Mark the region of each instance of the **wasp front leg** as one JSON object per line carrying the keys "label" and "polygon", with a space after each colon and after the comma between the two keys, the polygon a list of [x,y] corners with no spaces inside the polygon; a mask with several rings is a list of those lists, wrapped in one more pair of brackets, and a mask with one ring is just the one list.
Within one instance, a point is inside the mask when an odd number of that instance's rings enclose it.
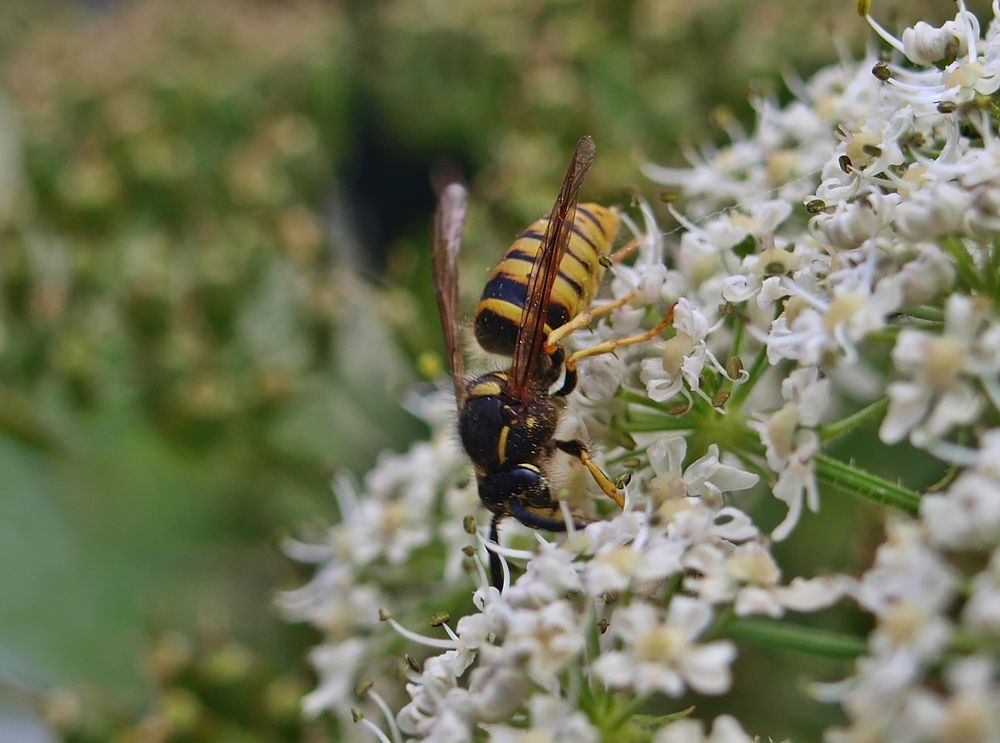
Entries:
{"label": "wasp front leg", "polygon": [[554,440],[554,445],[560,450],[578,459],[587,469],[596,483],[607,496],[613,500],[620,508],[625,509],[625,498],[608,476],[593,459],[590,455],[585,445],[580,440]]}

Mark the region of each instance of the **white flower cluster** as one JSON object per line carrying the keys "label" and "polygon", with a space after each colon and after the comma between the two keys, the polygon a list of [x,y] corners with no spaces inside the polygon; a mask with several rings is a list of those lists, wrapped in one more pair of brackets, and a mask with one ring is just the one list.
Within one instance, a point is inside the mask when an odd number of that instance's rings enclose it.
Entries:
{"label": "white flower cluster", "polygon": [[[994,19],[982,39],[978,20],[959,3],[956,17],[938,29],[921,22],[896,37],[867,19],[899,56],[848,61],[791,84],[795,102],[756,101],[757,123],[751,134],[733,129],[729,146],[687,153],[690,168],[644,167],[648,177],[679,192],[683,200],[668,207],[682,227],[664,235],[650,206],[641,204],[641,225],[622,215],[639,245],[634,263],[612,268],[611,295],[632,300],[571,340],[580,347],[632,334],[673,305],[674,325],[666,337],[585,360],[562,424],[568,435],[604,445],[605,460],[628,496],[625,511],[575,529],[568,504],[588,485],[572,468],[565,474],[567,534],[554,540],[507,522],[502,547],[463,527],[462,516],[476,512],[475,484],[450,433],[448,401],[425,401],[435,437],[402,456],[384,458],[358,494],[348,482],[337,483],[342,518],[322,545],[292,544],[292,555],[320,565],[312,583],[281,598],[291,618],[311,620],[328,634],[312,657],[322,680],[305,702],[308,713],[346,709],[359,676],[375,677],[379,690],[400,689],[385,661],[402,636],[437,653],[405,667],[407,698],[392,706],[364,683],[358,703],[385,716],[384,725],[363,721],[382,740],[465,741],[484,730],[497,740],[595,740],[627,732],[660,741],[749,741],[736,719],[720,715],[709,728],[682,712],[681,695],[727,693],[736,650],[726,631],[752,615],[770,618],[776,645],[787,611],[812,612],[848,597],[874,621],[853,675],[840,683],[816,686],[816,696],[842,705],[849,724],[827,731],[827,740],[1000,740],[1000,463],[1000,138],[995,110],[1000,82],[1000,20]],[[785,580],[769,546],[792,535],[806,508],[817,513],[824,482],[897,507],[871,567],[858,578],[833,575]],[[944,477],[936,484],[885,481],[823,453],[826,441],[881,417],[881,444],[905,443],[899,461],[937,462]],[[788,514],[768,535],[755,525],[741,501],[756,486],[784,503]],[[471,610],[454,622],[439,615],[436,638],[412,632],[414,617],[457,606]],[[506,578],[503,593],[487,584],[486,549],[502,555]]]}

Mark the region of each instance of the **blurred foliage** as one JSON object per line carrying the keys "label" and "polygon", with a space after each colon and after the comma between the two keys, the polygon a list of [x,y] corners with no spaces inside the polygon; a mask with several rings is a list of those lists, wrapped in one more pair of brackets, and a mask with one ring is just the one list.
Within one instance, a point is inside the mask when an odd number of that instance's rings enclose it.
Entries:
{"label": "blurred foliage", "polygon": [[[462,293],[471,301],[488,266],[518,228],[548,207],[567,154],[581,133],[594,134],[600,153],[586,196],[624,204],[640,183],[636,157],[675,162],[681,140],[717,140],[731,123],[749,119],[748,83],[781,96],[780,72],[808,72],[834,59],[833,37],[859,49],[865,37],[852,3],[643,0],[497,0],[339,2],[239,0],[59,3],[10,0],[0,15],[0,291],[0,527],[0,579],[7,607],[0,616],[2,676],[45,687],[86,682],[96,689],[146,689],[156,711],[135,730],[177,717],[191,726],[170,739],[226,740],[292,740],[305,735],[290,718],[257,718],[303,650],[261,607],[289,570],[266,540],[307,517],[331,518],[325,479],[334,466],[363,471],[382,446],[401,447],[420,430],[396,403],[422,370],[442,368],[426,246],[434,183],[463,174],[475,194],[463,263]],[[136,686],[134,664],[148,625],[190,627],[206,606],[231,620],[233,635],[257,653],[250,665],[280,669],[255,677],[244,711],[229,711],[204,685],[205,668],[225,644],[186,640],[186,670]],[[77,720],[62,730],[75,741],[107,739],[114,724],[129,730],[137,718],[130,707],[97,723]],[[880,3],[880,17],[942,19],[950,4]],[[154,658],[168,634],[144,652]]]}
{"label": "blurred foliage", "polygon": [[78,692],[61,688],[46,694],[40,705],[47,723],[67,743],[98,743],[112,739],[124,743],[146,743],[202,741],[289,741],[323,740],[323,725],[303,721],[298,702],[309,689],[309,677],[303,673],[281,675],[250,648],[215,630],[193,637],[177,632],[165,632],[151,638],[143,649],[140,660],[143,675],[153,691],[142,713],[121,705],[93,706]]}

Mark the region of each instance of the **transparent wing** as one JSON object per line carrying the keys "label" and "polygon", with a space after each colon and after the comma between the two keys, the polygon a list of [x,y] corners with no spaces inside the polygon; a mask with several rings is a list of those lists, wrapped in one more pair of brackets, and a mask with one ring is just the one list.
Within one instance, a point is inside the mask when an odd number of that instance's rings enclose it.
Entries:
{"label": "transparent wing", "polygon": [[552,289],[558,274],[560,264],[571,236],[574,223],[579,192],[584,178],[594,160],[596,149],[591,136],[585,136],[579,141],[549,217],[544,239],[528,281],[525,304],[515,343],[509,382],[510,394],[526,402],[530,393],[532,374],[543,348]]}
{"label": "transparent wing", "polygon": [[435,292],[450,364],[457,403],[460,409],[464,396],[465,383],[463,361],[457,321],[458,287],[458,273],[457,262],[468,204],[468,196],[465,188],[456,182],[448,185],[440,195],[434,221],[433,234],[433,267]]}

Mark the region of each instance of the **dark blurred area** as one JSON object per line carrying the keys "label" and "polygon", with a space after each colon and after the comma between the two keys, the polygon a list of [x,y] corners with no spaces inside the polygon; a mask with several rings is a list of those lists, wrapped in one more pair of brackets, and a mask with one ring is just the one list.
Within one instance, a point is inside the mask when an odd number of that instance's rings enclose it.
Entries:
{"label": "dark blurred area", "polygon": [[[836,59],[835,38],[857,53],[869,37],[852,3],[635,0],[629,2],[388,0],[373,2],[198,0],[54,2],[7,0],[0,12],[0,465],[0,588],[0,740],[25,718],[41,719],[65,740],[303,740],[326,735],[321,723],[302,723],[295,702],[312,683],[303,659],[313,634],[283,624],[268,607],[273,592],[300,579],[276,547],[280,536],[335,517],[327,479],[338,467],[363,472],[382,448],[402,449],[423,430],[398,404],[405,390],[443,367],[427,252],[434,183],[460,176],[471,185],[473,203],[462,266],[467,303],[515,231],[549,207],[565,157],[580,134],[591,133],[600,150],[585,196],[624,205],[635,191],[656,196],[637,174],[639,159],[678,163],[680,143],[723,141],[722,121],[752,122],[747,87],[785,97],[781,74],[810,72]],[[949,4],[879,3],[879,18],[938,21],[953,12]]]}

